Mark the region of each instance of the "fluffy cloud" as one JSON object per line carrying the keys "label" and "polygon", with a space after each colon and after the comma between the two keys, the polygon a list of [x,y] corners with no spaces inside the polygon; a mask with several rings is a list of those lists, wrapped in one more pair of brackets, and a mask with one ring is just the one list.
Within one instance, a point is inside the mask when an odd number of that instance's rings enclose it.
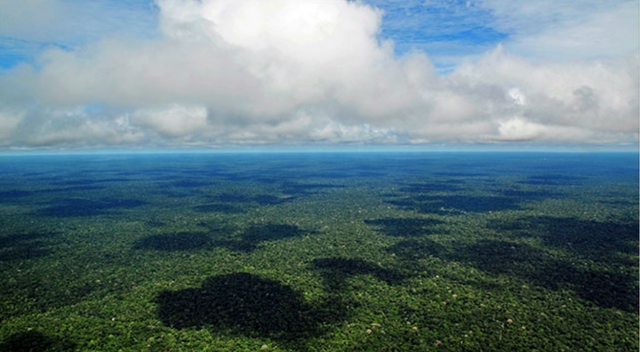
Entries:
{"label": "fluffy cloud", "polygon": [[0,83],[0,143],[4,148],[19,147],[106,145],[144,145],[353,144],[431,143],[435,142],[492,143],[520,141],[615,144],[638,143],[638,53],[615,60],[562,63],[533,62],[505,53],[501,46],[473,62],[461,64],[448,76],[437,75],[427,55],[416,51],[397,58],[392,43],[378,40],[383,13],[362,3],[334,0],[313,2],[283,1],[159,0],[159,39],[113,38],[89,43],[74,50],[48,49],[41,54],[34,66],[22,64],[5,73]]}
{"label": "fluffy cloud", "polygon": [[0,145],[8,147],[64,148],[82,146],[96,146],[130,144],[141,142],[144,138],[143,134],[129,125],[125,118],[108,115],[93,116],[82,108],[65,108],[61,109],[45,108],[41,106],[11,111],[7,110],[0,112],[0,131]]}
{"label": "fluffy cloud", "polygon": [[188,106],[174,105],[166,108],[154,109],[140,109],[135,111],[132,115],[130,120],[132,125],[148,127],[163,135],[173,137],[186,136],[207,127],[207,112],[206,108],[197,106],[192,107]]}

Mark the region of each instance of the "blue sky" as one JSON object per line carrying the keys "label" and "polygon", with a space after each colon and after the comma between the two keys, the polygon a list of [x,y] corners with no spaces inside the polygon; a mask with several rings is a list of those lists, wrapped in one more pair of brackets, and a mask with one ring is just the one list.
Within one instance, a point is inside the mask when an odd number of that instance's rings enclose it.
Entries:
{"label": "blue sky", "polygon": [[[4,69],[10,68],[22,62],[34,63],[36,55],[46,48],[54,46],[66,49],[72,49],[92,41],[111,36],[125,33],[129,35],[145,37],[152,37],[157,35],[157,9],[153,0],[100,0],[94,1],[66,0],[60,1],[38,0],[27,0],[20,5],[20,1],[6,0],[4,6],[8,3],[13,4],[12,9],[17,8],[12,19],[7,20],[9,16],[5,13],[4,23],[0,37],[0,66]],[[29,18],[41,18],[40,26],[32,30],[23,27],[32,27]],[[50,11],[49,15],[41,13]]]}
{"label": "blue sky", "polygon": [[0,0],[0,150],[111,148],[181,148],[287,146],[452,146],[521,148],[513,146],[637,148],[638,139],[638,2],[625,0],[538,0],[530,3],[501,0],[363,0],[285,1],[279,2],[204,0]]}
{"label": "blue sky", "polygon": [[384,11],[383,23],[381,37],[392,39],[395,43],[396,52],[400,55],[413,50],[420,50],[426,52],[440,70],[447,72],[453,69],[462,57],[479,55],[508,38],[508,33],[494,28],[493,24],[495,20],[490,10],[475,5],[467,1],[411,1],[401,2],[381,1],[371,0],[370,3]]}

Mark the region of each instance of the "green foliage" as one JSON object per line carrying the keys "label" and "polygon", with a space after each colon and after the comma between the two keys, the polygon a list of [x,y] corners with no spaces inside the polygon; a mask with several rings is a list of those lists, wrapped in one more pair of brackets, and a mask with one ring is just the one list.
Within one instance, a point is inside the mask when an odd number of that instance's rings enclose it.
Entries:
{"label": "green foliage", "polygon": [[6,164],[0,179],[0,351],[378,351],[473,350],[496,351],[638,351],[638,172],[628,161],[568,156],[455,156],[385,154],[334,156],[182,156],[105,158],[99,162],[79,157],[63,163],[40,159]]}

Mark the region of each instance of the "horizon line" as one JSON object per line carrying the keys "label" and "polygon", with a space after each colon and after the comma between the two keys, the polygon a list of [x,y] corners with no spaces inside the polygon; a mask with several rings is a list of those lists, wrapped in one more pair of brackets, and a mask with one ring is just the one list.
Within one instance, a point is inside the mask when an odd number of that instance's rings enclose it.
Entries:
{"label": "horizon line", "polygon": [[597,148],[587,148],[583,146],[547,147],[540,146],[533,148],[493,148],[485,146],[473,148],[457,147],[422,148],[400,147],[391,148],[387,147],[370,147],[365,148],[352,146],[346,147],[301,147],[276,147],[218,148],[143,148],[139,149],[123,148],[49,150],[44,149],[32,150],[10,150],[0,151],[0,157],[31,156],[54,156],[127,155],[165,155],[188,154],[366,154],[385,153],[408,154],[432,153],[436,154],[457,153],[474,153],[529,154],[640,154],[639,146],[630,147],[617,147],[601,146]]}

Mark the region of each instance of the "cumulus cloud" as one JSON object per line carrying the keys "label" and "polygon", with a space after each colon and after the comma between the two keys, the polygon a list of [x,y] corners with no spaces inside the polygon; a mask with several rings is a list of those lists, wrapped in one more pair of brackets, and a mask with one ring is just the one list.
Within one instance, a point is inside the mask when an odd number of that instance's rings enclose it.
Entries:
{"label": "cumulus cloud", "polygon": [[7,110],[0,112],[0,146],[11,149],[18,148],[69,148],[86,147],[130,145],[143,141],[145,135],[129,125],[123,117],[103,116],[91,116],[81,108],[69,109],[55,109],[39,107],[11,111]]}
{"label": "cumulus cloud", "polygon": [[0,111],[0,144],[8,144],[10,136],[12,136],[18,125],[25,115],[25,111],[12,111],[8,109],[4,111]]}
{"label": "cumulus cloud", "polygon": [[174,105],[164,108],[140,109],[135,111],[131,116],[130,122],[133,125],[148,127],[156,131],[161,134],[171,137],[185,136],[207,127],[207,112],[206,108],[199,106],[191,106]]}
{"label": "cumulus cloud", "polygon": [[615,59],[565,63],[534,62],[509,54],[500,46],[476,60],[459,65],[450,75],[438,75],[426,54],[415,51],[396,58],[392,42],[379,40],[382,12],[363,3],[334,0],[311,2],[289,1],[158,0],[160,37],[153,39],[119,37],[92,42],[70,51],[52,47],[41,54],[34,65],[19,65],[4,74],[1,81],[0,114],[0,141],[5,148],[16,147],[107,145],[192,145],[207,146],[256,144],[394,144],[447,142],[496,143],[507,141],[539,141],[555,143],[638,143],[638,54]]}

